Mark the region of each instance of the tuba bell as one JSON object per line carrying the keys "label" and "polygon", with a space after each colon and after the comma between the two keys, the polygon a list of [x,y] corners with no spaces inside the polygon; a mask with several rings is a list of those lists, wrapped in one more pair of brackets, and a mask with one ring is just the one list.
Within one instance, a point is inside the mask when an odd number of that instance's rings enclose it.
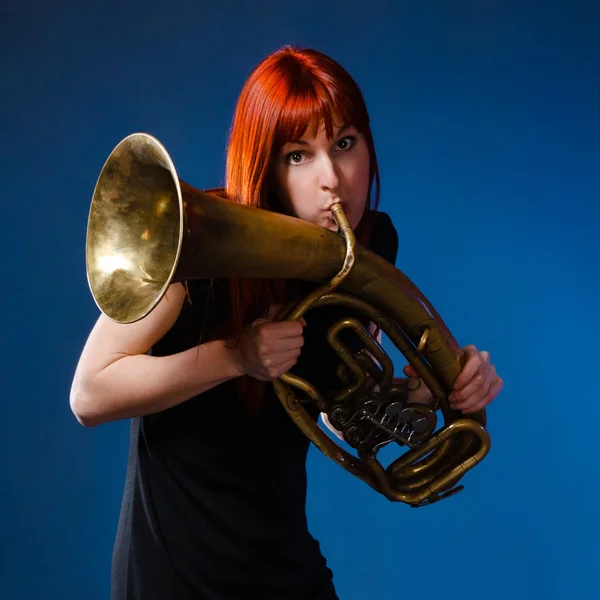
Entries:
{"label": "tuba bell", "polygon": [[[95,187],[89,213],[86,242],[86,274],[94,302],[105,315],[118,323],[132,323],[146,317],[159,303],[172,283],[193,279],[243,277],[299,279],[321,284],[306,298],[276,318],[297,319],[313,307],[336,304],[351,308],[368,317],[390,340],[417,372],[418,378],[403,385],[393,383],[393,363],[376,339],[356,319],[342,319],[328,330],[328,341],[341,359],[339,392],[325,395],[308,382],[288,372],[273,383],[276,394],[291,419],[321,452],[390,500],[416,507],[431,504],[462,490],[461,477],[485,458],[490,449],[485,410],[466,416],[450,409],[447,398],[464,363],[463,353],[444,322],[426,298],[402,272],[379,256],[357,245],[340,204],[332,210],[339,229],[337,233],[295,218],[235,203],[192,187],[179,178],[173,163],[163,144],[150,135],[138,132],[123,139],[110,154],[101,171]],[[308,402],[314,402],[354,452],[343,449],[317,425],[303,406]],[[420,380],[427,386],[435,402],[430,406],[407,402],[409,386]],[[343,329],[353,329],[365,347],[357,353],[350,352],[338,336]],[[391,443],[407,449],[385,468],[377,458],[379,451]],[[438,428],[437,413],[441,414],[444,424]]]}

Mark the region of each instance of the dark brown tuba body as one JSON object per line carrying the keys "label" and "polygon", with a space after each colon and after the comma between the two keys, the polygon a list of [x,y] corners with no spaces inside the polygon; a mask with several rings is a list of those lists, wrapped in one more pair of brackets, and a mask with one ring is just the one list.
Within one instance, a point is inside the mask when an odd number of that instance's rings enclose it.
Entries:
{"label": "dark brown tuba body", "polygon": [[[321,451],[390,499],[416,506],[432,503],[463,488],[454,487],[466,472],[482,460],[491,448],[483,411],[468,418],[449,409],[447,399],[464,361],[460,347],[431,304],[402,272],[375,254],[357,246],[339,205],[335,212],[341,234],[298,219],[237,204],[193,188],[180,180],[166,149],[155,139],[147,134],[134,134],[124,139],[111,153],[100,174],[91,203],[87,232],[86,263],[89,285],[96,304],[109,318],[124,324],[142,319],[156,307],[172,283],[186,279],[244,277],[304,279],[324,285],[282,318],[296,318],[318,304],[344,304],[362,312],[382,330],[416,370],[436,401],[432,407],[407,403],[406,386],[393,384],[393,364],[376,340],[355,320],[342,320],[331,328],[327,337],[343,362],[339,392],[324,396],[308,382],[287,374],[273,384],[280,400],[293,421]],[[302,404],[314,401],[357,454],[342,449],[311,419]],[[391,443],[410,448],[385,469],[377,459],[378,450]],[[364,351],[352,355],[337,336],[343,328],[352,328],[364,343]],[[444,426],[437,429],[437,411],[443,416]]]}

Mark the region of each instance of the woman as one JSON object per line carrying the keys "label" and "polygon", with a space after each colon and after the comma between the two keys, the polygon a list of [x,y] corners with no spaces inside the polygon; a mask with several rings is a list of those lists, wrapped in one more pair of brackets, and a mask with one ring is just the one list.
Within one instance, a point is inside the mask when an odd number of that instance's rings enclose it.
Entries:
{"label": "woman", "polygon": [[[242,599],[331,600],[337,598],[328,566],[308,528],[305,514],[307,438],[295,427],[266,383],[290,370],[326,388],[335,385],[335,355],[323,344],[326,327],[337,316],[336,307],[310,311],[302,322],[272,322],[274,307],[294,300],[310,289],[310,285],[242,279],[191,282],[172,285],[163,301],[148,317],[134,324],[119,325],[101,315],[91,333],[77,367],[71,394],[71,407],[80,422],[88,427],[123,418],[131,419],[131,445],[125,489],[113,557],[112,596],[114,600]],[[388,217],[376,211],[379,193],[378,168],[367,110],[357,84],[337,63],[316,51],[284,48],[264,59],[251,74],[240,95],[231,130],[224,195],[232,201],[290,214],[330,229],[336,228],[329,209],[334,202],[341,202],[359,241],[393,263],[396,257],[397,235]],[[468,413],[482,409],[497,395],[502,386],[487,353],[466,347],[467,361],[451,397],[455,409]],[[416,376],[409,366],[404,373]]]}

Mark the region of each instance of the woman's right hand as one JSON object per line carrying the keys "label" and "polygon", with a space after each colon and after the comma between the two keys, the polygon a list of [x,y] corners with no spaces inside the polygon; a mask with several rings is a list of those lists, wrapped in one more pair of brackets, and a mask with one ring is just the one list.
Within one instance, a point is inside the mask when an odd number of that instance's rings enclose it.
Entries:
{"label": "woman's right hand", "polygon": [[300,321],[287,321],[273,322],[272,319],[277,309],[271,308],[266,318],[259,318],[249,325],[240,337],[234,347],[237,366],[242,375],[246,375],[262,381],[271,381],[277,379],[295,365],[304,343],[303,330],[306,323],[302,317]]}

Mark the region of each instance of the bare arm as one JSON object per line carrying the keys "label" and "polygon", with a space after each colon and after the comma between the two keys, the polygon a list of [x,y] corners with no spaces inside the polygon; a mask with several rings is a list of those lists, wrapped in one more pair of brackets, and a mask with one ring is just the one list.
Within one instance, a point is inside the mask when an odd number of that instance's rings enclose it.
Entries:
{"label": "bare arm", "polygon": [[78,421],[86,426],[95,426],[106,422],[153,413],[173,407],[221,383],[241,374],[231,349],[226,348],[224,341],[213,341],[170,356],[154,357],[146,354],[154,344],[166,334],[176,321],[185,298],[185,290],[181,284],[174,284],[169,290],[166,296],[152,313],[137,323],[129,324],[117,324],[102,314],[90,334],[78,363],[71,389],[70,406]]}

